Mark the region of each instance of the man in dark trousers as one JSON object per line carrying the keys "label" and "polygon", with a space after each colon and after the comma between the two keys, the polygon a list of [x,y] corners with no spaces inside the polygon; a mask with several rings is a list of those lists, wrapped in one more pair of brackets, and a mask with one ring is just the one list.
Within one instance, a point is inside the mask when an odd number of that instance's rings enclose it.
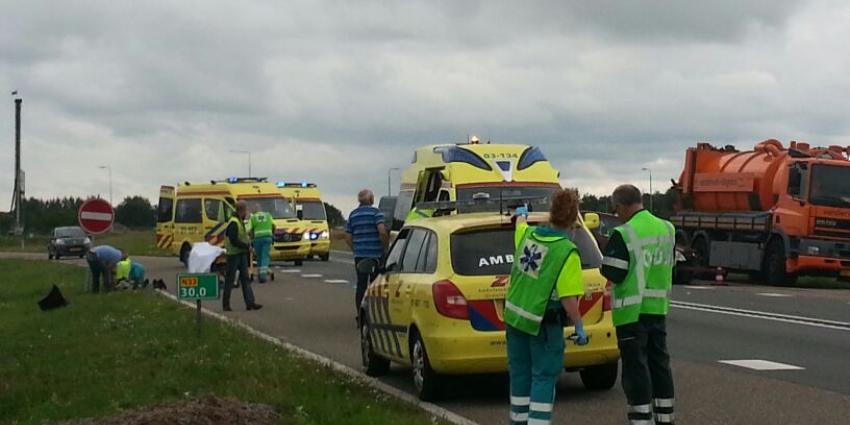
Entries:
{"label": "man in dark trousers", "polygon": [[374,207],[374,195],[371,190],[365,189],[358,193],[359,206],[350,213],[346,226],[345,240],[353,251],[357,278],[357,282],[355,299],[357,312],[359,312],[362,300],[368,285],[375,277],[375,272],[363,271],[362,262],[367,261],[379,262],[388,246],[389,235],[384,222],[384,215],[380,210]]}
{"label": "man in dark trousers", "polygon": [[230,217],[226,232],[225,244],[227,269],[225,279],[224,292],[222,300],[224,311],[231,311],[230,298],[237,271],[239,272],[240,284],[247,310],[258,310],[263,307],[255,301],[249,278],[248,266],[250,249],[250,241],[244,222],[247,216],[247,205],[240,200],[236,205],[236,215]]}
{"label": "man in dark trousers", "polygon": [[633,185],[623,185],[616,188],[612,196],[617,215],[627,222],[615,229],[606,247],[601,273],[613,283],[613,321],[616,328],[622,364],[622,384],[628,403],[628,420],[633,425],[654,423],[660,425],[674,424],[674,386],[666,340],[666,317],[669,307],[669,294],[672,287],[672,273],[675,262],[675,228],[670,222],[658,218],[643,208],[641,192]]}

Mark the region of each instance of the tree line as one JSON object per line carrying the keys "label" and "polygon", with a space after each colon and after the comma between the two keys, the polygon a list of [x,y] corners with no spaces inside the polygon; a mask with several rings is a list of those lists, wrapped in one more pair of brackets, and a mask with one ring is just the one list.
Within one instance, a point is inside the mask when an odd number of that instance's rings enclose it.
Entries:
{"label": "tree line", "polygon": [[[45,234],[51,232],[53,228],[61,226],[73,226],[78,224],[77,212],[85,199],[76,197],[46,199],[26,198],[23,202],[23,225],[26,233]],[[128,228],[141,230],[153,229],[156,224],[156,209],[147,198],[140,196],[131,196],[126,198],[115,207],[115,222]],[[325,203],[329,225],[333,227],[344,226],[345,221],[341,212],[332,205]],[[15,217],[11,214],[0,214],[0,234],[7,234],[14,226]]]}
{"label": "tree line", "polygon": [[[674,205],[677,198],[676,194],[672,189],[664,193],[656,192],[651,195],[651,202],[649,194],[643,194],[643,201],[644,207],[648,209],[652,206],[652,212],[659,217],[667,219],[674,213]],[[610,195],[597,196],[590,194],[585,194],[581,197],[580,204],[581,211],[592,211],[605,213],[609,213],[613,211],[613,205]]]}

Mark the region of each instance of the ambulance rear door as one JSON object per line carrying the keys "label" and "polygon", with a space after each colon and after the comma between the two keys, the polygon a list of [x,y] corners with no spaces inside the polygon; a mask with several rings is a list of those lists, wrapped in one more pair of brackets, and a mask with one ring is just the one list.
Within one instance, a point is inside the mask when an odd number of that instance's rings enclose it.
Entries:
{"label": "ambulance rear door", "polygon": [[156,242],[157,248],[170,251],[173,240],[174,224],[174,215],[175,187],[162,185],[160,189],[160,195],[157,207]]}

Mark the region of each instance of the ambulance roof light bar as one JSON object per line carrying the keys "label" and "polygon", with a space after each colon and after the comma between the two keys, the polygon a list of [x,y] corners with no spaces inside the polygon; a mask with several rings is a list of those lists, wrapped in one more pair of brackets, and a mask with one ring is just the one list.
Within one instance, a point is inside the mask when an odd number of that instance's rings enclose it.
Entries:
{"label": "ambulance roof light bar", "polygon": [[289,187],[310,188],[314,188],[318,186],[314,183],[302,182],[293,183],[282,181],[278,181],[275,185],[279,188]]}

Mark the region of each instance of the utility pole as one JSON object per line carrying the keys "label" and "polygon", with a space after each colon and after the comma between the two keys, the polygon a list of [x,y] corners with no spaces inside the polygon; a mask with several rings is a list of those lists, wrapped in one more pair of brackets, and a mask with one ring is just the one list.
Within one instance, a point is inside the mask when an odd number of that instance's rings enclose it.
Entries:
{"label": "utility pole", "polygon": [[653,203],[653,198],[652,175],[652,171],[649,167],[645,167],[641,169],[643,170],[641,171],[648,171],[649,175],[649,194],[650,212],[654,214]]}
{"label": "utility pole", "polygon": [[114,207],[112,193],[113,195],[112,186],[113,188],[112,181],[112,171],[111,166],[99,166],[98,168],[102,169],[106,169],[108,171],[109,189],[109,197],[110,205]]}
{"label": "utility pole", "polygon": [[387,186],[388,184],[387,196],[392,196],[391,183],[391,175],[392,171],[398,171],[399,169],[400,168],[392,167],[394,168],[389,168],[387,172]]}
{"label": "utility pole", "polygon": [[[22,213],[23,207],[23,173],[21,169],[21,117],[22,99],[19,97],[14,100],[15,106],[15,174],[13,200],[13,208],[15,212],[15,224],[14,233],[17,235],[23,235]],[[11,94],[17,95],[17,90]]]}

